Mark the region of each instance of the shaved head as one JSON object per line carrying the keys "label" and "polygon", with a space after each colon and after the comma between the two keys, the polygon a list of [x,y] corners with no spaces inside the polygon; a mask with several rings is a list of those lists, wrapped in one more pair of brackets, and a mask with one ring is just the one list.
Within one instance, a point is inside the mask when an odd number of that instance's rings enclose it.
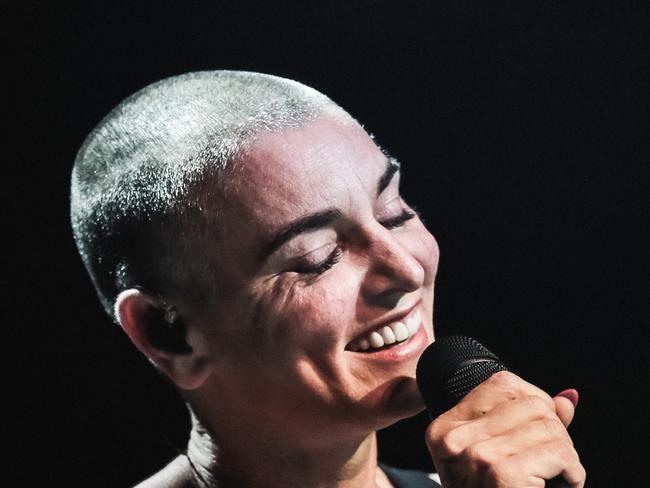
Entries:
{"label": "shaved head", "polygon": [[72,174],[71,203],[71,220],[77,246],[105,309],[112,317],[115,298],[124,289],[138,287],[160,296],[180,295],[191,286],[193,298],[202,300],[202,292],[214,289],[217,271],[206,269],[201,257],[207,235],[218,235],[218,188],[228,173],[235,171],[237,163],[258,134],[298,128],[325,112],[342,120],[350,117],[326,96],[298,82],[264,74],[233,71],[192,72],[157,82],[135,93],[113,109],[87,137],[76,158]]}

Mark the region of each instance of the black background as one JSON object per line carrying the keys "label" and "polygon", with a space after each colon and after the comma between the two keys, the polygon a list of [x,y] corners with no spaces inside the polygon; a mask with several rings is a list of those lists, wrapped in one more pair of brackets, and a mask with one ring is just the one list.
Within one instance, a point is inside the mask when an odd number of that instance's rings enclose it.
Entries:
{"label": "black background", "polygon": [[[648,120],[648,11],[638,3],[622,1],[601,2],[531,1],[461,2],[204,2],[90,2],[47,7],[26,4],[7,20],[22,34],[4,45],[17,64],[3,76],[10,86],[5,106],[17,151],[5,164],[7,207],[16,220],[5,233],[18,248],[5,261],[16,272],[7,308],[18,313],[6,327],[19,334],[4,349],[18,355],[8,370],[8,403],[19,406],[19,413],[8,422],[21,431],[13,450],[22,487],[63,479],[70,486],[128,486],[160,468],[183,442],[188,421],[177,397],[103,313],[74,246],[69,225],[69,177],[76,150],[99,119],[130,93],[158,79],[192,70],[239,69],[265,72],[296,79],[325,93],[359,119],[404,164],[403,187],[406,198],[417,206],[441,247],[441,264],[436,287],[436,334],[463,333],[474,336],[499,354],[511,368],[552,394],[573,386],[582,397],[570,431],[588,471],[589,486],[644,486],[647,427],[647,304],[649,128]],[[428,419],[423,415],[381,433],[380,459],[397,466],[432,469],[422,436]]]}

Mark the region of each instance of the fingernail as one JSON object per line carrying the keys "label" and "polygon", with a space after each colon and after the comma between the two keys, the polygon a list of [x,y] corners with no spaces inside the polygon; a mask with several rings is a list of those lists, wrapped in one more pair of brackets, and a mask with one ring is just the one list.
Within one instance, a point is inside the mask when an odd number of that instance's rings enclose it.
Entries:
{"label": "fingernail", "polygon": [[574,408],[576,408],[578,404],[579,400],[579,395],[577,390],[572,388],[564,390],[557,394],[557,396],[562,396],[570,400],[573,404]]}

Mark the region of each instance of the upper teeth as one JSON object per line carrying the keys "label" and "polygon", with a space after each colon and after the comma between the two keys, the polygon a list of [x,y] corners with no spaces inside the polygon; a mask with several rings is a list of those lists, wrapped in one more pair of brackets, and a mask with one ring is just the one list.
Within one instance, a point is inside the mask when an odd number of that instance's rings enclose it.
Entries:
{"label": "upper teeth", "polygon": [[403,321],[394,322],[367,333],[351,342],[347,349],[354,351],[383,348],[383,346],[406,341],[416,333],[420,326],[421,320],[421,315],[419,310],[417,310],[409,316]]}

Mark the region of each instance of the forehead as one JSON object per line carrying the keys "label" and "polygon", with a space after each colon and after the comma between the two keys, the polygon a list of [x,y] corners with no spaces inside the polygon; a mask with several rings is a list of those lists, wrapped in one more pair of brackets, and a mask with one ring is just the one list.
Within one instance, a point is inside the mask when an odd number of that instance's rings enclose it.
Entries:
{"label": "forehead", "polygon": [[[300,194],[307,196],[303,191],[315,187],[324,187],[338,182],[353,173],[361,177],[368,171],[385,164],[386,158],[361,126],[349,117],[341,120],[330,117],[322,117],[305,125],[301,128],[277,133],[267,133],[260,136],[253,145],[247,156],[242,184],[258,184],[260,178],[271,179],[274,185],[282,185],[284,190],[290,190],[289,196],[296,197]],[[319,176],[327,176],[326,181],[321,180]],[[342,178],[335,178],[336,174],[340,174]]]}
{"label": "forehead", "polygon": [[245,241],[251,250],[263,245],[272,235],[274,231],[307,214],[335,207],[344,213],[349,212],[363,200],[368,201],[368,195],[375,195],[378,180],[386,168],[386,157],[361,126],[348,116],[343,120],[327,116],[309,122],[300,128],[276,133],[264,133],[257,138],[239,165],[224,193],[223,206],[220,213],[224,231],[225,247]]}

